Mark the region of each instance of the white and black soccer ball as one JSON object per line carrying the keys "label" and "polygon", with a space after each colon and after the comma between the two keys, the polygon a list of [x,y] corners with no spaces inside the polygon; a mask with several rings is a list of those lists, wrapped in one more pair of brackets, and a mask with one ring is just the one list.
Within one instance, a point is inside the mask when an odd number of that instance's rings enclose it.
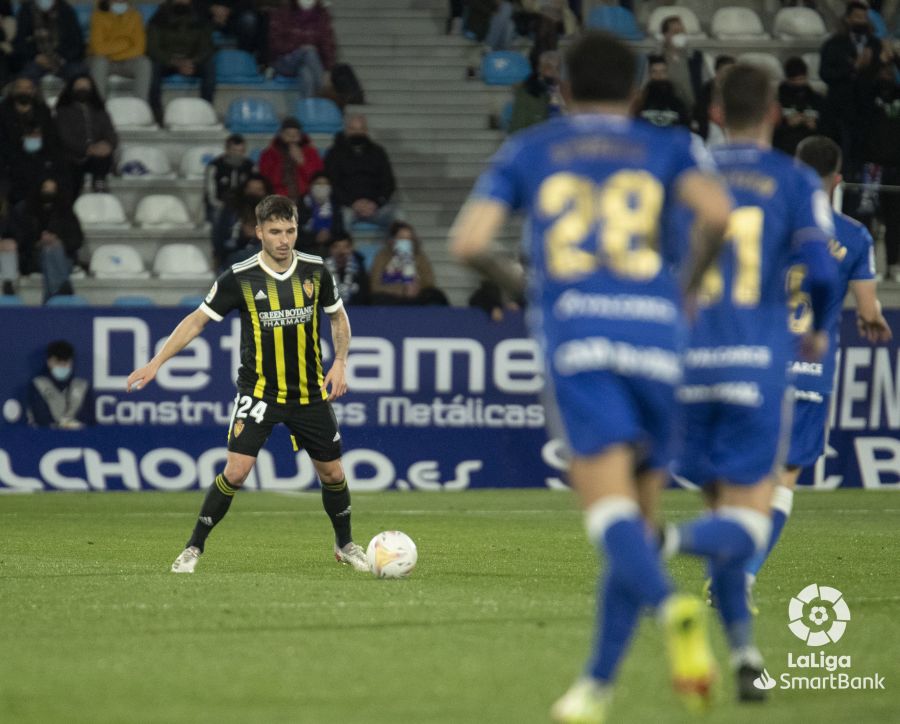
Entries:
{"label": "white and black soccer ball", "polygon": [[401,531],[386,531],[378,534],[370,542],[367,548],[367,557],[372,573],[376,576],[382,578],[402,578],[408,576],[416,566],[418,555],[416,545],[410,537]]}

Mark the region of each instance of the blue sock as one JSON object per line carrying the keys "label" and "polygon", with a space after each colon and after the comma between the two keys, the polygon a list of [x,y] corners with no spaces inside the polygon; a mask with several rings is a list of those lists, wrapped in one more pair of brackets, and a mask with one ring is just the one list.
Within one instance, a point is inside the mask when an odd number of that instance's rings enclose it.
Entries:
{"label": "blue sock", "polygon": [[[736,508],[724,508],[678,527],[678,552],[707,557],[713,562],[733,560],[739,558],[747,560],[754,554],[756,547],[754,539],[745,527],[732,513]],[[747,512],[763,518],[762,514],[747,510]]]}
{"label": "blue sock", "polygon": [[602,682],[611,682],[630,639],[642,608],[646,606],[657,607],[670,593],[671,587],[663,572],[662,564],[654,547],[650,543],[636,502],[626,497],[607,497],[594,504],[587,512],[586,521],[589,536],[594,543],[606,552],[607,574],[598,603],[597,638],[588,669],[589,675]]}
{"label": "blue sock", "polygon": [[755,577],[778,541],[788,518],[792,511],[794,493],[792,489],[782,486],[777,486],[773,495],[771,518],[772,527],[767,549],[753,557],[749,563],[746,570]]}
{"label": "blue sock", "polygon": [[720,563],[712,565],[712,588],[717,599],[719,613],[724,625],[726,636],[732,651],[744,649],[752,644],[752,619],[747,604],[744,567],[747,559],[737,559],[726,563]]}

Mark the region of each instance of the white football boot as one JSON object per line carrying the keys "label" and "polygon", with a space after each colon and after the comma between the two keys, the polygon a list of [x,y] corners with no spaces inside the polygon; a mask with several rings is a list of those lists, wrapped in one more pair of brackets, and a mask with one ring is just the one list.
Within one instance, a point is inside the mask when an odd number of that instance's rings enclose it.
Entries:
{"label": "white football boot", "polygon": [[610,689],[589,678],[580,678],[570,688],[560,699],[556,701],[551,710],[551,717],[553,721],[565,724],[603,724],[607,719],[607,713],[611,699]]}
{"label": "white football boot", "polygon": [[356,570],[362,572],[370,572],[370,567],[366,553],[360,546],[353,542],[351,542],[340,549],[335,543],[334,548],[335,559],[339,562],[346,565],[350,565]]}
{"label": "white football boot", "polygon": [[193,546],[188,547],[176,558],[171,567],[171,571],[175,573],[193,573],[201,553],[198,547]]}

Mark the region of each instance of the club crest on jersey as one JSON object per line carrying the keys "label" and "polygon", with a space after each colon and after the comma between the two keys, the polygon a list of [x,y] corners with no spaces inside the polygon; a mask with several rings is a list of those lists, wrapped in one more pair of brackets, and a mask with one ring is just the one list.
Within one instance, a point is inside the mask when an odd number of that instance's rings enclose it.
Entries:
{"label": "club crest on jersey", "polygon": [[313,281],[311,278],[308,278],[303,281],[302,286],[304,293],[307,297],[312,298],[314,293],[314,289],[315,289]]}
{"label": "club crest on jersey", "polygon": [[245,427],[245,423],[241,420],[236,420],[233,426],[233,433],[235,437],[239,436]]}

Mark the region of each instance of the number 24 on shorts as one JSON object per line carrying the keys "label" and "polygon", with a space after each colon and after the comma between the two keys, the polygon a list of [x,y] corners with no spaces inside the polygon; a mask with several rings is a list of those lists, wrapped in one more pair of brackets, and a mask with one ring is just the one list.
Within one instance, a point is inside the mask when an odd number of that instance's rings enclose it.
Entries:
{"label": "number 24 on shorts", "polygon": [[254,399],[247,395],[236,397],[234,418],[239,419],[252,418],[259,424],[263,424],[265,413],[267,409],[267,403],[261,400],[257,400],[254,405]]}

